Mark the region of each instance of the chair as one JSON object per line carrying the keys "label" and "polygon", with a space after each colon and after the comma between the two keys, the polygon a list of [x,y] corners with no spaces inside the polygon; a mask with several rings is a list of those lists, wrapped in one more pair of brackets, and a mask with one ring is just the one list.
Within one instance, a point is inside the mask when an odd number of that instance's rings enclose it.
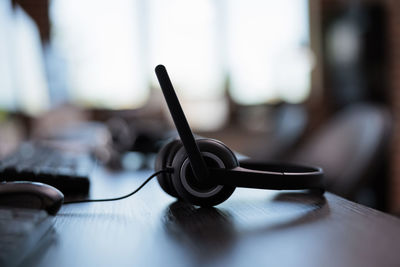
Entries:
{"label": "chair", "polygon": [[[376,171],[382,167],[391,130],[391,117],[387,109],[381,106],[366,103],[364,104],[354,104],[341,111],[313,134],[288,158],[291,162],[303,163],[320,166],[324,169],[326,180],[327,190],[349,199],[357,201],[363,185],[370,183],[373,177],[380,178],[384,178],[384,174],[377,175]],[[379,181],[380,184],[386,181]]]}

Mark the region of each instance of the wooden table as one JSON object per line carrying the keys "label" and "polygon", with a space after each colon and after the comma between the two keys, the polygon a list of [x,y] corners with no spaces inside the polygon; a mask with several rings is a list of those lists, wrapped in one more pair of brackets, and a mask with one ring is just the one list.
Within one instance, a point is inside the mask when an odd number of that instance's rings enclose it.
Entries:
{"label": "wooden table", "polygon": [[[369,266],[400,266],[400,219],[351,202],[329,193],[322,198],[299,192],[283,192],[248,189],[237,189],[230,199],[217,207],[208,209],[195,207],[179,202],[163,192],[155,179],[138,193],[127,199],[115,202],[74,204],[63,206],[55,218],[54,231],[49,240],[36,251],[34,255],[25,260],[25,264],[31,266],[194,266]],[[98,169],[93,176],[91,190],[91,198],[119,196],[134,190],[152,171],[113,173]]]}

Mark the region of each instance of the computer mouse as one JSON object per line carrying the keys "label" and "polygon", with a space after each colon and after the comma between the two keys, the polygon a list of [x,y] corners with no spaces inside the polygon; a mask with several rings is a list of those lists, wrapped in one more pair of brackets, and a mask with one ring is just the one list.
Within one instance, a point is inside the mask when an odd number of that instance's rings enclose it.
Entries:
{"label": "computer mouse", "polygon": [[0,183],[0,206],[14,207],[16,208],[43,209],[47,211],[49,215],[55,215],[60,208],[64,200],[64,196],[62,192],[55,188],[49,185],[41,183],[36,182],[24,181],[16,181],[12,182],[4,182]]}

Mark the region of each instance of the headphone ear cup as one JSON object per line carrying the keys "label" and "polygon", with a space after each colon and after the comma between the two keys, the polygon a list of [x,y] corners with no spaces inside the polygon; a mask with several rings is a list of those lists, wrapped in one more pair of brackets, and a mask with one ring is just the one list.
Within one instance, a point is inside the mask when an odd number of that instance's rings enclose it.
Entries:
{"label": "headphone ear cup", "polygon": [[[172,162],[177,151],[182,148],[182,144],[180,140],[176,139],[176,140],[171,141],[164,145],[160,150],[157,155],[155,163],[155,170],[161,170],[172,166]],[[157,175],[157,179],[160,186],[166,193],[174,197],[179,198],[179,196],[174,187],[172,183],[171,173],[164,173]]]}
{"label": "headphone ear cup", "polygon": [[[202,206],[213,206],[221,203],[227,199],[234,192],[235,187],[231,186],[212,184],[201,184],[196,180],[192,171],[188,157],[185,148],[181,147],[176,153],[172,163],[174,170],[171,176],[174,189],[181,198],[192,204]],[[233,168],[239,166],[239,164],[233,152],[225,145],[219,141],[211,139],[198,139],[196,142],[206,162],[207,166],[219,168]]]}

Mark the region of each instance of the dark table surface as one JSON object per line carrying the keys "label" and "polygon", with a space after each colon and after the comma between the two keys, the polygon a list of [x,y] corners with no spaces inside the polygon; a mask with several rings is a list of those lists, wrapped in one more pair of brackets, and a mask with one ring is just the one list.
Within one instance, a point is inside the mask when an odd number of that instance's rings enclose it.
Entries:
{"label": "dark table surface", "polygon": [[[51,236],[23,264],[31,266],[221,266],[400,266],[400,219],[348,201],[330,193],[325,193],[325,199],[301,192],[284,192],[249,189],[237,189],[230,199],[217,207],[205,209],[178,202],[163,192],[154,178],[141,192],[127,199],[115,202],[74,204],[63,206],[55,218],[55,222]],[[115,197],[133,191],[152,171],[114,173],[98,168],[92,177],[91,198]]]}

